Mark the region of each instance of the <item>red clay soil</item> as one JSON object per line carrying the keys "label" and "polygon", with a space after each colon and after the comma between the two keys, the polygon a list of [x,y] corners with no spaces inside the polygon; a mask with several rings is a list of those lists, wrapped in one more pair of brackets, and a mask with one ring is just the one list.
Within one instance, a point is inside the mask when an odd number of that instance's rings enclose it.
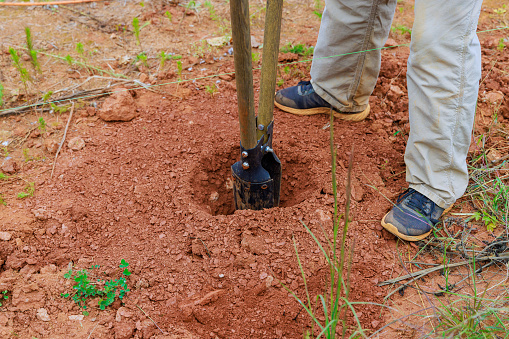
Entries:
{"label": "red clay soil", "polygon": [[[273,147],[282,162],[283,172],[281,207],[262,211],[233,211],[230,167],[239,157],[239,132],[234,78],[222,77],[219,93],[211,95],[190,83],[160,89],[179,97],[137,90],[131,109],[140,115],[130,122],[104,122],[94,117],[82,117],[81,123],[69,131],[68,139],[78,136],[84,139],[87,147],[76,152],[64,147],[53,177],[39,180],[37,196],[20,202],[15,223],[26,226],[13,232],[13,240],[0,243],[0,288],[13,292],[0,313],[0,328],[5,336],[65,338],[69,332],[79,338],[298,338],[311,327],[309,318],[294,299],[278,283],[277,278],[303,298],[304,291],[292,240],[294,236],[313,296],[326,292],[328,270],[317,246],[301,224],[301,219],[324,242],[322,227],[330,234],[333,207],[328,120],[326,115],[297,117],[276,110]],[[382,303],[387,291],[376,284],[390,277],[396,267],[393,256],[396,240],[382,229],[379,220],[391,206],[387,199],[394,199],[405,187],[403,154],[408,132],[408,117],[405,73],[408,48],[384,51],[382,70],[376,90],[370,100],[373,110],[368,120],[358,123],[334,121],[335,145],[337,152],[339,203],[344,206],[346,167],[353,147],[352,223],[348,235],[348,247],[355,240],[351,300]],[[128,277],[129,292],[123,306],[117,301],[105,311],[94,309],[81,321],[69,321],[68,314],[80,315],[82,311],[70,300],[58,296],[71,290],[71,282],[61,277],[71,261],[79,269],[101,264],[100,272],[117,279],[121,259],[128,261],[133,274]],[[379,307],[369,305],[356,308],[363,327],[372,332],[385,324]],[[481,91],[501,90],[507,95],[507,76],[482,85]],[[48,322],[36,311],[44,307],[52,320]],[[147,315],[168,335],[163,336]],[[232,71],[231,61],[220,71]],[[285,85],[293,85],[297,79],[287,81]],[[485,74],[492,66],[484,64]]]}

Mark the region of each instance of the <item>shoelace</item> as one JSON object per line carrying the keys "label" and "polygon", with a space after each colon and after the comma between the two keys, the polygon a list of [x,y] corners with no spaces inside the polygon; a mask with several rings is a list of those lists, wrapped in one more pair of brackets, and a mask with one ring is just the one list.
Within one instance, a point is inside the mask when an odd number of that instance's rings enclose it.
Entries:
{"label": "shoelace", "polygon": [[412,195],[407,203],[407,206],[413,209],[422,214],[427,218],[434,224],[439,221],[431,218],[431,217],[435,207],[435,203],[423,195],[414,190],[409,188],[398,197],[397,202],[398,204],[407,197],[410,195]]}

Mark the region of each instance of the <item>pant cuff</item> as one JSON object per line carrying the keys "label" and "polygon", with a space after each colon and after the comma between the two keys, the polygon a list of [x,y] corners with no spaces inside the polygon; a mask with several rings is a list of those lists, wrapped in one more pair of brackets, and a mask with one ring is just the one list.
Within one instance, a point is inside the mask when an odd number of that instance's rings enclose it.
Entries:
{"label": "pant cuff", "polygon": [[368,104],[364,105],[362,105],[346,106],[342,104],[337,100],[331,96],[325,91],[320,87],[311,79],[311,83],[313,87],[313,88],[318,95],[336,109],[341,112],[350,113],[356,113],[364,111],[368,106]]}
{"label": "pant cuff", "polygon": [[426,185],[422,184],[409,184],[409,187],[413,189],[427,197],[427,198],[431,200],[440,207],[444,209],[446,209],[454,204],[454,202],[449,202],[443,199],[431,190]]}

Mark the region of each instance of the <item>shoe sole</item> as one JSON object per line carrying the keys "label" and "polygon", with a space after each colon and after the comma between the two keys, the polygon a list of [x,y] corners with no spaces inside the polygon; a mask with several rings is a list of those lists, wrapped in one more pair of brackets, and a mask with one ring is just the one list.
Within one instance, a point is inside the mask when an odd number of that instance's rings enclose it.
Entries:
{"label": "shoe sole", "polygon": [[[422,235],[416,236],[411,236],[400,233],[398,229],[393,225],[391,223],[387,223],[386,224],[385,219],[388,214],[388,213],[381,219],[381,224],[386,230],[404,240],[413,242],[422,240],[423,239],[427,237],[432,231],[432,230]],[[445,209],[442,215],[444,215],[450,211],[452,209],[453,205],[446,209]]]}
{"label": "shoe sole", "polygon": [[[301,115],[330,114],[330,108],[326,107],[320,107],[308,109],[298,109],[286,106],[283,105],[275,101],[275,105],[280,109],[284,111],[292,114]],[[369,104],[364,111],[357,113],[347,113],[335,112],[334,115],[337,118],[348,121],[353,121],[355,122],[364,120],[369,114],[370,110]]]}

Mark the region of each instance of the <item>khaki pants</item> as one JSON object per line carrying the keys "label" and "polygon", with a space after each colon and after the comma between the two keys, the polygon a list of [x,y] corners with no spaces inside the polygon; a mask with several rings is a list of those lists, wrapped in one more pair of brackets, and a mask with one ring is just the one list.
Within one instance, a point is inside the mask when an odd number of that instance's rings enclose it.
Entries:
{"label": "khaki pants", "polygon": [[[415,0],[415,14],[407,73],[409,105],[410,133],[405,155],[406,179],[411,187],[423,194],[443,208],[448,207],[464,194],[468,181],[466,158],[471,138],[481,71],[480,45],[476,33],[482,0]],[[384,45],[388,35],[396,5],[396,0],[327,0],[323,15],[311,71],[312,84],[317,94],[339,110],[346,112],[357,112],[365,109],[379,74],[381,53],[379,49]],[[364,53],[356,53],[335,57],[330,56],[361,51],[375,49]]]}

